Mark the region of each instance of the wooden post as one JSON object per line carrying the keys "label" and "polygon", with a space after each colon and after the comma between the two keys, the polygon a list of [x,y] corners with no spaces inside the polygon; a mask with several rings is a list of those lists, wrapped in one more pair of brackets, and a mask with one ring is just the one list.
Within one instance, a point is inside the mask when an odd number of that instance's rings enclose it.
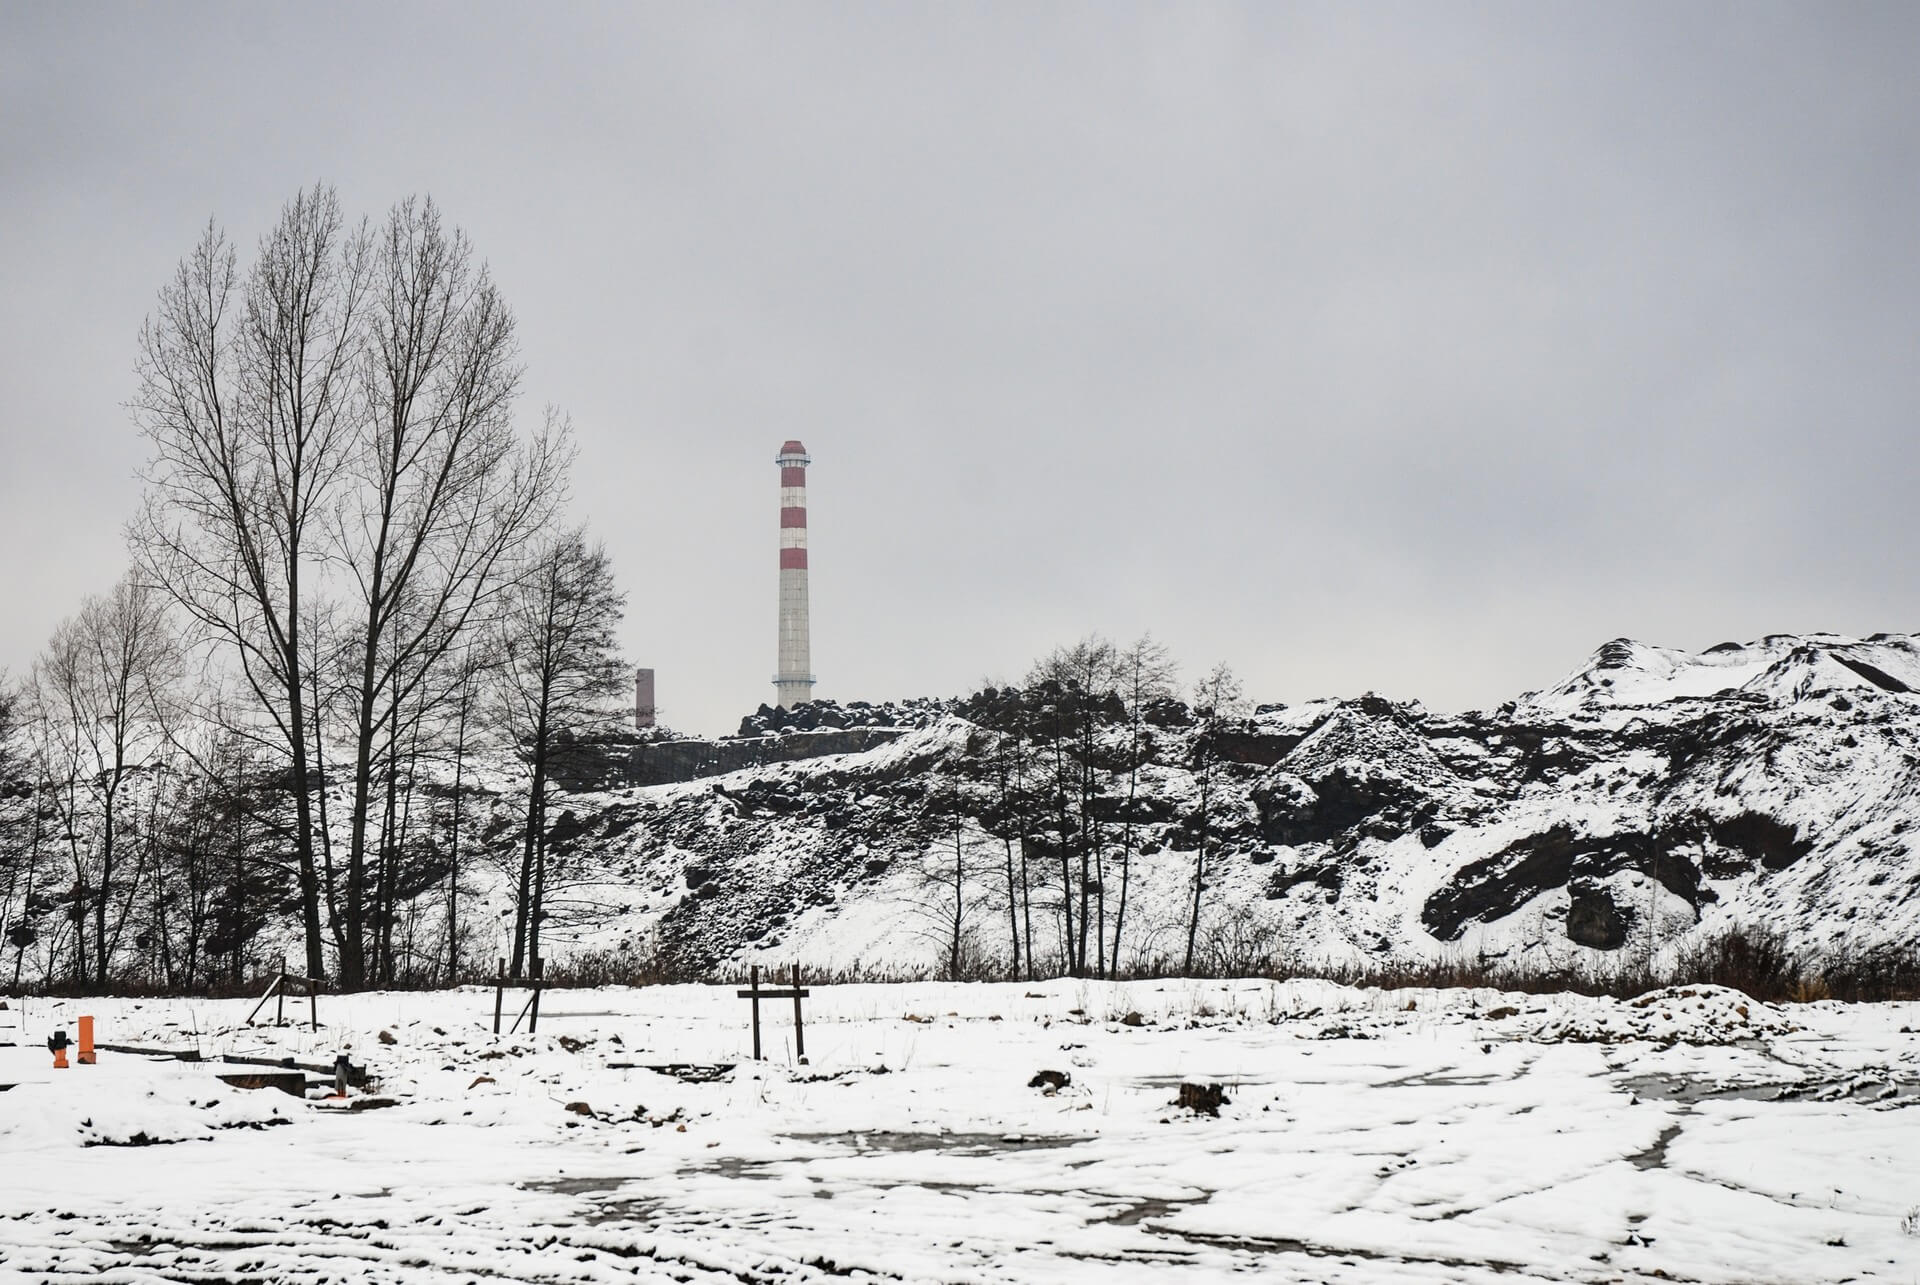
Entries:
{"label": "wooden post", "polygon": [[280,959],[280,963],[278,973],[279,981],[276,999],[276,1015],[275,1024],[277,1028],[285,1025],[284,1012],[284,1004],[287,976],[285,958],[284,953]]}
{"label": "wooden post", "polygon": [[308,996],[310,1003],[310,1017],[311,1029],[316,1032],[319,1028],[317,1017],[317,994],[322,980],[311,977],[308,981]]}
{"label": "wooden post", "polygon": [[754,1061],[763,1060],[760,1029],[759,966],[755,964],[750,968],[751,1008],[751,1018]]}
{"label": "wooden post", "polygon": [[799,1063],[803,1065],[807,1063],[804,1046],[804,1038],[802,1022],[802,1000],[804,993],[801,984],[800,970],[796,961],[791,967],[791,986],[793,997],[795,1028],[796,1056]]}
{"label": "wooden post", "polygon": [[246,1019],[245,1024],[251,1026],[268,999],[273,998],[284,989],[285,978],[283,973],[274,983],[270,984],[268,991],[262,996]]}
{"label": "wooden post", "polygon": [[499,961],[496,988],[496,1001],[493,1024],[493,1033],[497,1036],[500,1032],[506,975],[505,958],[501,957]]}
{"label": "wooden post", "polygon": [[537,1033],[537,1026],[544,968],[544,960],[537,956],[532,960],[532,971],[533,993],[531,1001],[529,1028],[529,1034]]}
{"label": "wooden post", "polygon": [[794,1005],[795,1029],[795,1055],[799,1063],[805,1064],[807,1060],[805,1055],[802,1000],[810,994],[802,985],[800,970],[796,962],[790,969],[791,988],[781,990],[777,985],[777,970],[771,975],[776,984],[773,989],[761,990],[758,964],[750,966],[750,988],[736,990],[736,997],[750,999],[752,1012],[753,1056],[755,1060],[764,1060],[760,1026],[760,1005],[763,1000],[793,999]]}

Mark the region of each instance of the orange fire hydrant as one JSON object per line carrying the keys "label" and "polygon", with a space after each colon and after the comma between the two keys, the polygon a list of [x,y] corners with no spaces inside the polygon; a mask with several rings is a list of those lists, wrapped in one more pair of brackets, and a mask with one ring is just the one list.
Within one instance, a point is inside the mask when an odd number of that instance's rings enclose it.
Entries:
{"label": "orange fire hydrant", "polygon": [[77,1063],[85,1065],[96,1065],[96,1056],[94,1041],[94,1020],[92,1016],[82,1016],[78,1018],[79,1032]]}
{"label": "orange fire hydrant", "polygon": [[55,1069],[66,1069],[68,1065],[66,1053],[70,1043],[64,1028],[56,1031],[47,1041],[49,1049],[53,1053]]}

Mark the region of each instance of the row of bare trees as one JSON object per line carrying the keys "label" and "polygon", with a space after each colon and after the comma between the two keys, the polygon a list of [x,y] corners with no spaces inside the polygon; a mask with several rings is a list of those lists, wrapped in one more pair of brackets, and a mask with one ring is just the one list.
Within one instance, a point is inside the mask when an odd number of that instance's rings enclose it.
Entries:
{"label": "row of bare trees", "polygon": [[187,654],[157,591],[128,578],[60,624],[23,683],[0,696],[0,781],[0,920],[11,955],[11,984],[57,976],[79,986],[133,978],[155,986],[213,979],[223,954],[233,957],[263,922],[272,892],[251,876],[258,836],[249,818],[263,809],[240,798],[251,772],[242,743],[195,712]]}
{"label": "row of bare trees", "polygon": [[[159,842],[159,813],[177,806],[194,826],[211,823],[205,809],[247,813],[249,858],[298,919],[306,972],[357,989],[436,965],[457,974],[463,933],[459,903],[472,823],[463,804],[473,746],[489,736],[520,753],[529,774],[512,949],[516,972],[539,952],[547,763],[556,744],[588,733],[610,716],[623,682],[615,638],[624,605],[604,551],[562,521],[573,449],[566,421],[550,409],[529,432],[516,415],[522,375],[512,315],[484,264],[431,200],[403,200],[380,222],[348,220],[332,190],[316,186],[292,199],[249,259],[211,222],[165,286],[140,335],[135,420],[150,447],[143,507],[128,529],[134,567],[123,584],[64,624],[28,680],[21,704],[46,747],[35,755],[36,792],[28,848],[86,848],[64,899],[87,903],[87,923],[68,914],[68,957],[91,959],[75,977],[108,980],[151,872],[127,865],[160,858],[127,848],[122,828],[130,793],[153,813],[140,832],[148,848]],[[422,892],[444,888],[444,918],[422,919]],[[216,899],[197,887],[182,904]],[[204,838],[179,840],[200,857]]]}
{"label": "row of bare trees", "polygon": [[1165,760],[1167,714],[1193,724],[1177,737],[1194,790],[1188,814],[1194,841],[1177,954],[1159,936],[1164,924],[1152,924],[1154,957],[1189,972],[1196,966],[1215,846],[1214,817],[1221,806],[1219,732],[1246,714],[1240,683],[1226,664],[1217,665],[1192,687],[1190,705],[1182,700],[1176,666],[1165,647],[1147,635],[1124,647],[1092,635],[1037,661],[1018,688],[984,691],[974,701],[985,739],[972,756],[972,779],[958,775],[931,804],[943,828],[930,845],[922,883],[923,911],[955,977],[971,971],[967,943],[992,939],[987,921],[1002,919],[1009,973],[1030,978],[1056,969],[1074,976],[1108,976],[1137,967],[1150,952],[1133,900],[1144,844],[1142,775]]}

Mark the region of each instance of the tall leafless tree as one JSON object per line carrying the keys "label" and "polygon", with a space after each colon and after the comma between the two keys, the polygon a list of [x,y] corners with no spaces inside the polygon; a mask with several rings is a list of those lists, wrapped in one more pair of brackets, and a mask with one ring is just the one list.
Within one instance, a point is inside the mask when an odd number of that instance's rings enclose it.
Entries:
{"label": "tall leafless tree", "polygon": [[543,430],[524,442],[515,431],[511,412],[520,381],[512,315],[463,234],[446,226],[433,202],[407,200],[394,208],[377,240],[362,382],[365,411],[351,451],[354,482],[336,525],[337,555],[351,580],[349,673],[352,734],[351,797],[339,949],[342,985],[357,988],[367,977],[372,809],[391,732],[503,588],[515,556],[548,524],[563,496],[570,449],[565,423],[550,411]]}
{"label": "tall leafless tree", "polygon": [[315,858],[308,688],[301,631],[321,555],[322,522],[337,500],[362,410],[358,369],[372,258],[366,231],[347,227],[332,189],[316,186],[290,200],[243,278],[232,245],[212,222],[164,288],[141,333],[134,415],[151,446],[145,505],[129,532],[144,575],[165,589],[204,635],[222,646],[289,763],[307,972],[324,976],[321,877]]}

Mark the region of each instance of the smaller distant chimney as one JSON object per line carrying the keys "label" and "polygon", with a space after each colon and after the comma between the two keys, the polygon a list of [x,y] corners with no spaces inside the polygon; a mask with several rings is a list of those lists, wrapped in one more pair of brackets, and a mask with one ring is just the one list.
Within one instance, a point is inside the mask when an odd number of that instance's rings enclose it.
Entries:
{"label": "smaller distant chimney", "polygon": [[649,667],[635,670],[635,726],[637,730],[646,730],[656,727],[655,684],[655,671]]}

